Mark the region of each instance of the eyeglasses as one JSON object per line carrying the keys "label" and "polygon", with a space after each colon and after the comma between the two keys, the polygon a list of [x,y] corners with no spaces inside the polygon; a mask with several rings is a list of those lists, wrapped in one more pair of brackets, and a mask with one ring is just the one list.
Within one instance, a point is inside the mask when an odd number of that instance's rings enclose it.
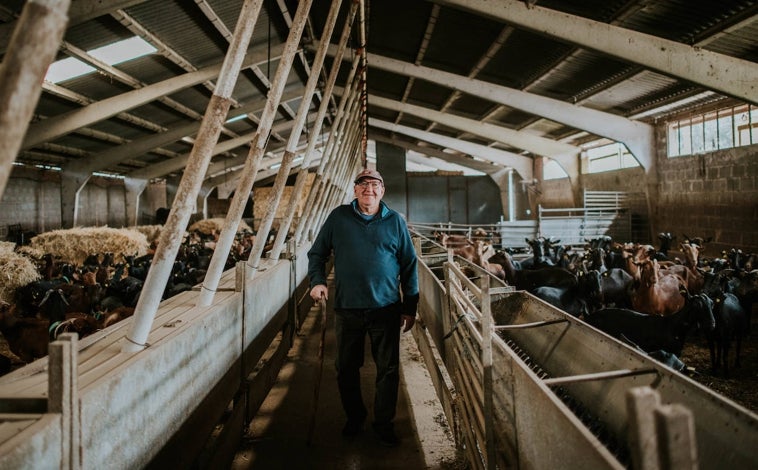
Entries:
{"label": "eyeglasses", "polygon": [[382,183],[379,181],[373,180],[375,181],[362,181],[356,184],[363,189],[369,188],[370,187],[373,189],[377,189],[381,187]]}

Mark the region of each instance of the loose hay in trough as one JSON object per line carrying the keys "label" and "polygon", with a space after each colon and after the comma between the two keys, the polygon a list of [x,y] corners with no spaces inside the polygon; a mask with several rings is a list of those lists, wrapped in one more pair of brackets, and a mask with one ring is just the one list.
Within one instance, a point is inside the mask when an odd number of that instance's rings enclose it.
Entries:
{"label": "loose hay in trough", "polygon": [[10,303],[15,303],[14,295],[17,288],[28,284],[39,279],[41,277],[35,265],[31,259],[15,252],[14,253],[15,243],[9,242],[0,242],[0,300]]}
{"label": "loose hay in trough", "polygon": [[[220,233],[226,220],[222,218],[211,218],[197,221],[188,228],[189,232],[198,231],[206,235],[210,235],[215,232]],[[247,223],[242,220],[241,219],[237,228],[237,232],[247,231],[252,232],[252,228]]]}
{"label": "loose hay in trough", "polygon": [[116,262],[123,262],[123,255],[131,255],[140,256],[146,254],[149,246],[146,236],[142,233],[132,229],[118,229],[106,227],[89,227],[87,228],[76,228],[65,230],[55,230],[38,235],[31,239],[30,246],[34,249],[46,253],[50,253],[65,262],[81,265],[90,254],[114,253]]}

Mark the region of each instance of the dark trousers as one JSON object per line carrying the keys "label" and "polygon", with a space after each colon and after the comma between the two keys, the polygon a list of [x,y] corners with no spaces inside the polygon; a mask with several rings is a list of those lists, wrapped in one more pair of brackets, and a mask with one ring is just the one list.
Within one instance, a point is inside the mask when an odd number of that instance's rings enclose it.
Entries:
{"label": "dark trousers", "polygon": [[349,420],[363,421],[367,413],[361,393],[360,370],[364,363],[364,348],[366,334],[370,339],[372,355],[377,369],[374,402],[374,427],[390,427],[395,414],[398,394],[399,374],[400,303],[378,309],[337,309],[336,314],[337,357],[335,362],[339,390],[343,407]]}

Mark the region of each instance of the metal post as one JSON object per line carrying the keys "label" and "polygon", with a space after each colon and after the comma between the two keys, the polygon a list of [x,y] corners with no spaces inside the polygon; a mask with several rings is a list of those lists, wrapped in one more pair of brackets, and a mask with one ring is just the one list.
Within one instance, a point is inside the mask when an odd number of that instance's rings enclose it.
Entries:
{"label": "metal post", "polygon": [[63,37],[67,25],[70,0],[29,0],[25,4],[11,38],[0,68],[0,143],[0,197],[2,197],[15,160],[22,143],[34,110],[42,91],[41,84],[49,66],[53,60]]}
{"label": "metal post", "polygon": [[[313,157],[314,151],[329,104],[339,71],[342,59],[350,34],[352,23],[357,9],[357,5],[354,1],[348,14],[328,78],[326,83],[315,123],[310,135],[308,145],[292,191],[286,216],[280,227],[269,257],[275,260],[279,258],[303,192],[308,174],[308,168]],[[321,46],[321,40],[315,63],[322,51]],[[323,48],[324,54],[327,48]],[[327,46],[328,41],[324,41]]]}
{"label": "metal post", "polygon": [[680,404],[660,405],[655,411],[656,434],[658,438],[659,460],[661,468],[670,469],[698,469],[698,458],[693,414],[689,409]]}
{"label": "metal post", "polygon": [[629,445],[633,470],[658,470],[660,467],[658,459],[658,445],[656,437],[654,414],[655,409],[660,405],[660,394],[648,386],[631,388],[627,393],[626,405],[629,424]]}
{"label": "metal post", "polygon": [[73,333],[64,333],[49,346],[48,391],[48,412],[53,413],[59,413],[61,417],[61,469],[76,470],[81,467],[80,456],[80,449],[79,410],[77,353],[78,355],[77,335]]}
{"label": "metal post", "polygon": [[357,107],[357,93],[351,93],[347,101],[349,111],[341,115],[340,122],[335,124],[337,130],[331,133],[321,164],[325,167],[329,165],[329,171],[322,171],[322,176],[319,180],[319,185],[312,188],[312,194],[314,194],[313,203],[307,212],[307,216],[301,223],[301,227],[305,232],[318,226],[315,221],[320,213],[324,208],[324,204],[325,200],[324,196],[328,187],[329,177],[330,173],[334,173],[336,169],[335,164],[340,143],[346,139],[345,132],[346,123],[351,122],[355,114]]}
{"label": "metal post", "polygon": [[267,140],[292,63],[296,55],[302,32],[307,21],[308,15],[312,0],[304,0],[299,3],[287,41],[274,78],[267,103],[260,119],[257,136],[247,158],[243,172],[226,216],[224,226],[219,237],[198,298],[197,306],[208,306],[212,302],[227,260],[248,196],[251,190],[266,147]]}
{"label": "metal post", "polygon": [[[327,142],[311,192],[308,199],[304,213],[305,215],[300,222],[299,230],[306,233],[314,227],[314,219],[318,213],[317,207],[320,200],[326,187],[328,172],[332,170],[331,162],[336,151],[336,144],[343,135],[345,124],[350,116],[351,111],[344,111],[352,109],[350,105],[353,101],[354,95],[350,93],[346,93],[340,103],[338,114],[332,127],[332,131]],[[354,64],[357,65],[357,58]],[[300,239],[296,235],[296,240]]]}
{"label": "metal post", "polygon": [[[328,158],[327,148],[332,140],[337,137],[335,129],[339,126],[344,117],[344,112],[346,104],[350,96],[346,85],[346,90],[340,100],[335,118],[335,122],[332,125],[332,131],[327,142],[323,156],[316,173],[316,177],[305,206],[304,214],[310,215],[317,194],[322,186],[324,169]],[[294,238],[299,243],[310,228],[306,222],[306,217],[303,217],[300,222]],[[356,56],[352,64],[346,83],[351,84],[354,78],[360,58]]]}
{"label": "metal post", "polygon": [[355,129],[359,129],[359,124],[351,117],[350,122],[352,123],[349,130],[345,131],[343,135],[334,151],[334,157],[330,159],[329,165],[329,169],[325,174],[320,198],[314,206],[315,210],[309,215],[309,228],[317,229],[321,225],[328,214],[329,210],[335,205],[335,200],[334,195],[335,189],[343,187],[342,183],[348,162],[341,158],[342,150],[352,138],[355,133]]}
{"label": "metal post", "polygon": [[147,346],[146,341],[170,274],[193,208],[195,199],[200,187],[232,101],[231,97],[263,0],[249,0],[244,3],[212,97],[207,108],[168,217],[161,234],[155,254],[134,313],[134,319],[122,349],[125,352],[139,352]]}
{"label": "metal post", "polygon": [[[311,72],[295,120],[295,124],[291,130],[287,146],[278,171],[272,191],[272,197],[268,204],[263,218],[259,225],[258,235],[255,239],[249,256],[248,263],[256,271],[258,266],[274,219],[292,166],[299,140],[319,77],[326,53],[327,48],[334,28],[341,3],[341,0],[334,0],[330,9],[322,40],[311,68]],[[280,224],[278,235],[287,234],[288,228]],[[310,159],[310,155],[306,153],[303,163],[307,172],[306,159]],[[294,202],[294,193],[290,198],[290,203]],[[328,103],[328,99],[322,99],[322,104]],[[313,134],[311,140],[316,141]]]}
{"label": "metal post", "polygon": [[494,417],[493,380],[493,362],[492,339],[494,332],[494,321],[491,310],[490,277],[483,274],[480,278],[481,300],[481,311],[482,345],[481,358],[483,369],[482,373],[483,407],[485,438],[485,468],[490,469],[496,468],[495,451]]}

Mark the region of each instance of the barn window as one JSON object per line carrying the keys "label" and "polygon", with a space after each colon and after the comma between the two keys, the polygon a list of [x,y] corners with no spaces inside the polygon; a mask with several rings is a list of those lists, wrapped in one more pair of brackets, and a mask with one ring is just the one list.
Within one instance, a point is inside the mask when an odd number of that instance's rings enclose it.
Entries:
{"label": "barn window", "polygon": [[[597,173],[635,167],[640,165],[624,144],[610,141],[609,139],[601,139],[582,145],[588,163],[586,173]],[[543,168],[543,180],[559,179],[568,177],[568,175],[562,167],[554,160],[547,158]]]}
{"label": "barn window", "polygon": [[637,161],[624,144],[615,142],[598,145],[590,146],[586,148],[586,153],[588,161],[588,173],[596,173],[640,166]]}
{"label": "barn window", "polygon": [[668,156],[673,157],[696,154],[758,143],[758,107],[747,104],[694,115],[670,122],[668,126]]}

